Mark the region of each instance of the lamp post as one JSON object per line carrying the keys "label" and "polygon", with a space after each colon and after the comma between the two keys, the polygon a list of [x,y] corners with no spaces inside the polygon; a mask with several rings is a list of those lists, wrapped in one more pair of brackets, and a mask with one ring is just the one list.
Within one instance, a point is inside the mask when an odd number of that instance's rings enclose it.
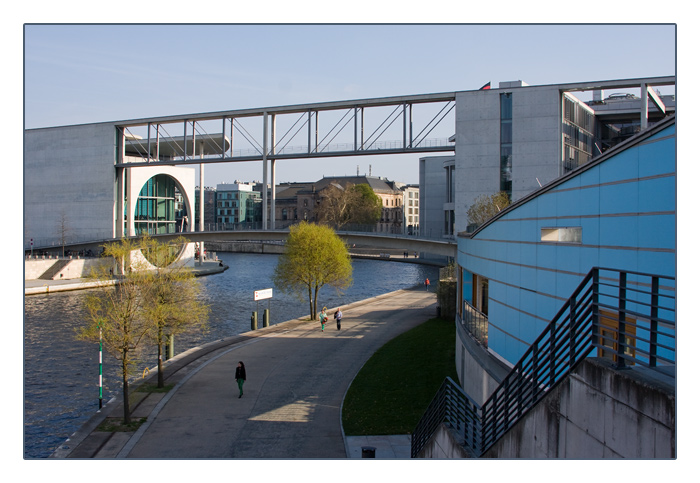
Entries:
{"label": "lamp post", "polygon": [[103,400],[103,374],[102,355],[103,351],[102,340],[102,331],[101,326],[98,325],[99,329],[99,409],[102,410]]}

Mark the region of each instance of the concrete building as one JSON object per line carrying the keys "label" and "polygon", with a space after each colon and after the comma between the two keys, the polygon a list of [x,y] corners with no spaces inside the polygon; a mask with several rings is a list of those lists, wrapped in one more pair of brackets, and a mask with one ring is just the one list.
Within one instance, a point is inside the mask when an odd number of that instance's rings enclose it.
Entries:
{"label": "concrete building", "polygon": [[400,188],[403,193],[403,205],[404,209],[403,214],[403,233],[406,235],[418,235],[419,233],[421,220],[420,213],[420,190],[418,185],[405,185]]}
{"label": "concrete building", "polygon": [[[675,116],[671,116],[517,201],[472,233],[458,234],[458,292],[456,364],[463,392],[480,407],[516,392],[515,380],[529,380],[524,364],[536,364],[532,358],[545,359],[555,345],[537,343],[550,331],[580,316],[588,322],[570,336],[591,345],[585,354],[602,360],[577,371],[599,374],[595,380],[565,379],[563,388],[549,394],[551,407],[561,408],[555,419],[535,410],[513,435],[500,442],[491,457],[675,457],[675,432],[676,152]],[[586,412],[603,416],[586,420],[572,392],[592,394],[577,383],[592,387],[599,395],[588,399]],[[572,306],[589,295],[576,292],[596,266],[592,299],[587,305]],[[616,405],[626,406],[631,418],[617,419],[617,430],[638,436],[627,438],[612,435]],[[637,404],[629,399],[632,390],[642,394],[654,386],[654,398],[664,402]],[[629,394],[618,393],[612,383],[595,383],[622,377],[630,387]],[[538,439],[546,441],[537,448],[526,447]],[[616,375],[609,373],[622,367],[628,371]],[[551,381],[538,387],[555,387]],[[518,419],[511,415],[509,425]]]}
{"label": "concrete building", "polygon": [[421,193],[419,206],[422,217],[419,234],[424,238],[455,238],[455,156],[435,156],[419,158],[419,185]]}

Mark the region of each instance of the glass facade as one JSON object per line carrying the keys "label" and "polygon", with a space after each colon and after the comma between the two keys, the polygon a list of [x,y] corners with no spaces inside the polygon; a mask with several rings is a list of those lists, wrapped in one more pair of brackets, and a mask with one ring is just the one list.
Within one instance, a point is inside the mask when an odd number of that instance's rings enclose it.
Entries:
{"label": "glass facade", "polygon": [[566,95],[563,95],[563,110],[562,115],[563,123],[562,127],[564,152],[562,161],[564,174],[588,162],[593,156],[593,150],[595,142],[595,116],[586,106]]}
{"label": "glass facade", "polygon": [[135,235],[172,233],[186,231],[186,215],[182,195],[178,188],[174,179],[167,175],[158,175],[149,179],[141,189],[136,205],[134,216]]}
{"label": "glass facade", "polygon": [[509,199],[512,199],[512,143],[513,139],[512,132],[512,93],[502,93],[500,96],[500,121],[501,125],[500,140],[500,190],[505,191],[508,195]]}

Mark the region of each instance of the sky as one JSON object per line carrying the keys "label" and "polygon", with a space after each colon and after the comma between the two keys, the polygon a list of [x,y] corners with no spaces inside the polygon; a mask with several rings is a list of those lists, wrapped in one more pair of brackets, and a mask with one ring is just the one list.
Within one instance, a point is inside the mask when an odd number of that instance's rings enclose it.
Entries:
{"label": "sky", "polygon": [[[33,128],[240,109],[477,89],[489,81],[496,88],[501,81],[521,80],[531,85],[597,80],[674,75],[676,71],[676,25],[594,25],[352,24],[303,24],[269,25],[256,24],[186,25],[181,24],[121,25],[31,24],[24,25],[24,128]],[[405,183],[418,183],[418,155],[402,155],[287,161],[277,163],[277,181],[313,181],[324,176],[370,174]],[[204,185],[263,179],[261,162],[206,165]],[[654,39],[642,48],[633,48],[636,39]]]}

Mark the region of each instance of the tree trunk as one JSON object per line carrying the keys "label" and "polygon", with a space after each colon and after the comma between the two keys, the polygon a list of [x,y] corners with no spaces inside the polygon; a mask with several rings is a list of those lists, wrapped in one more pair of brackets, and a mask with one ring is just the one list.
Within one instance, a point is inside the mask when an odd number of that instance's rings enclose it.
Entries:
{"label": "tree trunk", "polygon": [[157,362],[158,370],[157,383],[157,387],[160,388],[164,387],[164,379],[162,362],[163,356],[162,344],[163,338],[163,331],[161,327],[159,327],[158,332],[158,339]]}
{"label": "tree trunk", "polygon": [[122,366],[123,388],[123,396],[124,418],[124,424],[128,424],[131,422],[130,413],[129,397],[128,378],[128,369],[127,352],[122,352]]}
{"label": "tree trunk", "polygon": [[316,317],[315,304],[312,298],[312,292],[310,284],[308,287],[308,297],[310,308],[310,314],[311,320],[316,320]]}
{"label": "tree trunk", "polygon": [[318,291],[319,289],[317,285],[314,289],[313,306],[315,316],[317,313],[317,303]]}

